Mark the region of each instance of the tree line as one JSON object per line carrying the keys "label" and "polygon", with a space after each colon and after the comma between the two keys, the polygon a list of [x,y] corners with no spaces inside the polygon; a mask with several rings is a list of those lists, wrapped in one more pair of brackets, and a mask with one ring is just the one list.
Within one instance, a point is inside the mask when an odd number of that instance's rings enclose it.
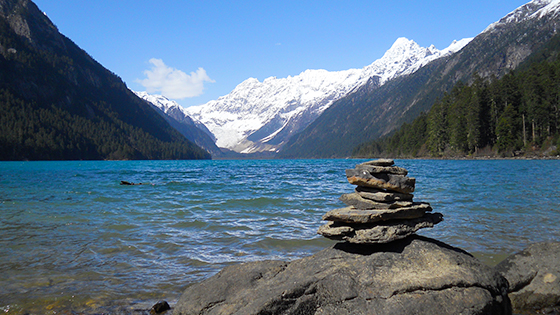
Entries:
{"label": "tree line", "polygon": [[[354,151],[354,156],[434,157],[474,156],[491,154],[505,156],[528,153],[560,145],[560,57],[548,58],[542,57],[540,61],[534,62],[515,71],[510,72],[501,78],[484,79],[476,75],[470,85],[460,83],[438,100],[427,113],[423,113],[410,123],[403,124],[401,128],[389,136],[357,147]],[[559,151],[550,153],[559,155]]]}
{"label": "tree line", "polygon": [[132,126],[120,120],[100,115],[93,119],[73,114],[68,111],[56,106],[44,107],[34,105],[17,98],[7,90],[0,90],[0,149],[0,160],[100,160],[109,159],[113,160],[146,159],[203,159],[209,157],[207,153],[185,140],[163,141],[146,132],[140,128]]}

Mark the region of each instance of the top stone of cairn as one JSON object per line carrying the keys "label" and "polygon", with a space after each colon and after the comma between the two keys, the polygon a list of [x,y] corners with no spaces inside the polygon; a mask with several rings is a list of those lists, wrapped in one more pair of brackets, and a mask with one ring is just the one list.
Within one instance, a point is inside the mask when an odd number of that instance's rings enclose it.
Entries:
{"label": "top stone of cairn", "polygon": [[358,165],[359,166],[364,165],[379,166],[390,166],[394,165],[394,160],[392,159],[376,159],[378,160],[374,160],[363,163]]}

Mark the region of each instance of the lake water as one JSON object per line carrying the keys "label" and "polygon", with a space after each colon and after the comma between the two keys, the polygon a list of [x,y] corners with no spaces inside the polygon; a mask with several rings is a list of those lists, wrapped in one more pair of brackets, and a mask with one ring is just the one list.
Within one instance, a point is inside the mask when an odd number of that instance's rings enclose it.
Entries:
{"label": "lake water", "polygon": [[[310,255],[335,243],[316,234],[323,213],[344,206],[338,199],[341,194],[352,192],[354,187],[347,182],[344,171],[364,160],[335,160],[148,161],[0,162],[0,311],[7,313],[58,314],[62,312],[132,312],[149,307],[160,299],[174,303],[187,285],[205,279],[229,264],[268,259],[291,260]],[[464,249],[491,265],[534,242],[545,241],[560,241],[560,160],[486,160],[482,161],[416,160],[396,160],[397,165],[409,169],[409,175],[417,179],[415,201],[429,201],[436,212],[444,213],[444,223],[418,233]],[[120,186],[120,180],[146,184],[137,186]]]}

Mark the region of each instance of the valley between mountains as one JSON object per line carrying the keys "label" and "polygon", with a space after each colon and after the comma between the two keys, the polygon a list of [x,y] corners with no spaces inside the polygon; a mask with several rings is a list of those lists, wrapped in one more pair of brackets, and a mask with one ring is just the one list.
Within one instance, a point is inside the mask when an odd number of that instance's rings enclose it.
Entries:
{"label": "valley between mountains", "polygon": [[[382,57],[363,68],[339,71],[311,70],[283,78],[271,77],[261,81],[251,77],[243,81],[228,94],[202,105],[184,108],[163,96],[131,91],[119,77],[93,59],[90,55],[61,33],[48,17],[30,0],[0,0],[0,160],[89,160],[251,158],[340,158],[352,156],[358,148],[372,147],[371,142],[390,137],[402,126],[429,112],[432,107],[459,86],[469,86],[476,82],[488,84],[520,69],[529,69],[534,62],[556,62],[560,52],[557,44],[560,26],[560,0],[534,0],[516,9],[472,38],[457,40],[444,49],[420,46],[408,38],[398,38]],[[512,98],[501,96],[484,103],[499,109],[510,108],[503,117],[494,112],[491,133],[512,135],[512,145],[498,145],[498,140],[486,142],[484,148],[474,147],[474,151],[490,151],[501,154],[541,147],[547,143],[553,147],[558,141],[558,104],[550,82],[540,82],[527,97]],[[473,102],[461,100],[451,107],[463,106],[466,111]],[[498,120],[503,120],[498,133]],[[454,147],[466,147],[455,142]]]}
{"label": "valley between mountains", "polygon": [[[412,40],[399,37],[381,58],[363,68],[332,72],[321,70],[306,70],[298,75],[281,78],[270,77],[261,82],[254,78],[250,78],[241,83],[229,94],[202,105],[184,108],[160,96],[138,94],[165,112],[175,111],[197,123],[222,151],[217,156],[226,152],[247,157],[318,158],[349,157],[357,146],[388,135],[428,110],[458,83],[471,84],[475,76],[487,80],[500,77],[514,70],[542,48],[555,36],[559,20],[559,0],[535,0],[515,10],[474,37],[455,41],[447,48],[439,50],[433,46],[421,47]],[[165,108],[158,104],[166,103]]]}

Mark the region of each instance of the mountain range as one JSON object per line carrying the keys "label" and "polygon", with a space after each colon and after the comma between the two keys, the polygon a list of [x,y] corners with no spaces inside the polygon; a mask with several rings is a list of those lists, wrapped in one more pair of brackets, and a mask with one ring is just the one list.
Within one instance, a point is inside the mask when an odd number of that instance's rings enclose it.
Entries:
{"label": "mountain range", "polygon": [[254,78],[246,79],[230,93],[206,104],[185,109],[165,97],[130,91],[121,79],[98,63],[69,39],[62,35],[45,14],[30,0],[0,0],[0,148],[0,160],[44,159],[180,159],[222,157],[272,156],[284,158],[346,157],[360,144],[387,135],[427,110],[458,83],[468,84],[476,79],[487,80],[500,77],[523,64],[556,35],[559,24],[560,0],[533,0],[491,25],[473,39],[460,40],[441,50],[431,47],[424,48],[405,38],[399,38],[382,58],[363,68],[331,72],[324,70],[307,70],[298,75],[285,78],[269,78],[261,82]]}
{"label": "mountain range", "polygon": [[223,155],[223,151],[215,145],[216,139],[214,136],[206,126],[198,121],[195,121],[189,116],[184,107],[180,106],[177,102],[170,100],[164,96],[160,95],[152,95],[145,92],[134,92],[137,96],[146,101],[172,126],[185,137],[214,156],[219,157]]}
{"label": "mountain range", "polygon": [[554,37],[559,27],[560,0],[535,0],[515,10],[497,22],[493,23],[458,52],[433,61],[410,75],[400,76],[375,89],[366,86],[361,87],[334,103],[316,120],[286,143],[279,154],[281,158],[344,157],[351,155],[353,149],[359,145],[389,134],[404,123],[409,122],[430,108],[434,103],[459,82],[469,84],[477,77],[484,79],[498,78],[515,69]]}
{"label": "mountain range", "polygon": [[250,153],[266,151],[278,152],[290,137],[304,129],[336,101],[362,86],[380,86],[397,77],[412,73],[434,60],[454,53],[467,44],[470,39],[453,42],[449,47],[441,51],[432,46],[425,48],[421,47],[413,41],[400,37],[382,57],[364,68],[331,72],[324,70],[307,70],[298,75],[285,78],[270,77],[261,82],[254,78],[250,78],[241,83],[230,93],[206,104],[187,108],[186,113],[194,119],[204,124],[214,135],[218,146],[242,153]]}
{"label": "mountain range", "polygon": [[518,8],[500,20],[490,25],[476,37],[453,42],[449,47],[440,51],[433,46],[425,48],[406,38],[399,38],[382,58],[363,68],[331,72],[324,70],[307,70],[298,75],[285,78],[268,78],[261,82],[254,78],[250,78],[241,83],[229,94],[204,104],[181,110],[183,114],[207,128],[215,138],[217,146],[244,154],[265,152],[281,158],[340,157],[349,156],[354,148],[363,143],[387,135],[406,122],[410,122],[421,113],[427,111],[436,100],[440,98],[458,82],[470,83],[475,76],[483,78],[500,77],[517,67],[556,34],[560,0],[534,0]]}

